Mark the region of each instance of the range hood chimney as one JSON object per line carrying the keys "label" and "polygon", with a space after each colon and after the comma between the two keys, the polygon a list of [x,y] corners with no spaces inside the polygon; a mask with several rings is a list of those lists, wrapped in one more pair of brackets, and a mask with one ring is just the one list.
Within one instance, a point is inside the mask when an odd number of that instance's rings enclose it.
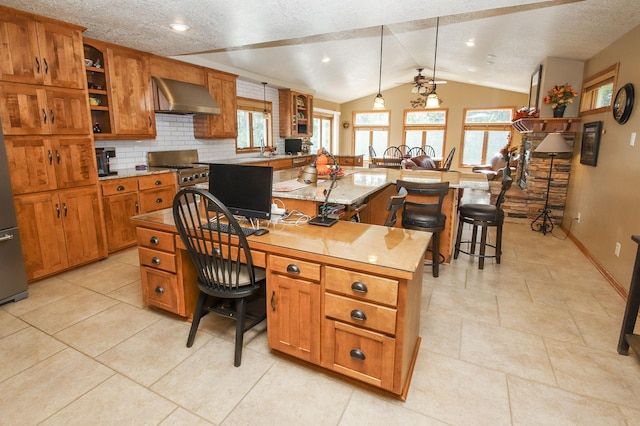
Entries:
{"label": "range hood chimney", "polygon": [[157,77],[152,77],[152,81],[154,100],[154,110],[161,113],[184,114],[197,114],[220,115],[220,109],[219,105],[204,86],[194,84],[180,81]]}

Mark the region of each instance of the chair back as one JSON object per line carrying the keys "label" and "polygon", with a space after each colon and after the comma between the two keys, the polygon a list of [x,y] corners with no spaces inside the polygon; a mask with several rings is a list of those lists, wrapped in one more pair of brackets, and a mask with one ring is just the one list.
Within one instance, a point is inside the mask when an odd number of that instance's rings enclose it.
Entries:
{"label": "chair back", "polygon": [[396,146],[391,146],[387,148],[386,148],[383,154],[383,158],[386,159],[386,158],[401,159],[403,158],[403,154],[401,150]]}
{"label": "chair back", "polygon": [[427,155],[430,157],[435,157],[436,155],[435,149],[431,146],[429,145],[425,145],[423,149],[425,153],[425,155]]}
{"label": "chair back", "polygon": [[414,147],[409,150],[409,155],[411,158],[421,156],[427,156],[426,152],[425,151],[422,147]]}
{"label": "chair back", "polygon": [[443,165],[442,169],[446,171],[449,171],[450,167],[451,167],[456,149],[456,147],[453,147],[450,151]]}
{"label": "chair back", "polygon": [[369,159],[371,160],[376,157],[376,153],[374,148],[372,147],[374,146],[369,145],[368,149],[369,153]]}
{"label": "chair back", "polygon": [[390,197],[386,206],[386,210],[388,213],[384,226],[390,227],[394,226],[397,220],[397,211],[404,205],[407,194],[407,190],[404,188],[400,188],[398,195],[394,195]]}
{"label": "chair back", "polygon": [[496,202],[496,210],[499,210],[501,205],[504,201],[505,197],[505,193],[509,190],[512,184],[512,178],[508,176],[505,176],[502,181],[501,191],[498,196]]}
{"label": "chair back", "polygon": [[407,145],[403,145],[400,145],[397,147],[400,151],[403,157],[409,155],[410,151],[410,147]]}
{"label": "chair back", "polygon": [[444,199],[448,192],[449,188],[449,182],[442,182],[426,183],[411,181],[397,180],[396,185],[398,189],[405,188],[408,194],[404,204],[404,210],[402,215],[403,227],[417,229],[443,227],[447,216],[442,213],[442,207]]}
{"label": "chair back", "polygon": [[[207,191],[193,187],[180,190],[174,198],[173,205],[173,216],[178,233],[192,260],[198,275],[198,287],[205,287],[208,294],[220,293],[220,297],[242,297],[244,293],[252,292],[257,286],[251,254],[246,237],[242,232],[237,221],[224,204]],[[236,233],[223,229],[224,223],[229,228],[236,229]]]}

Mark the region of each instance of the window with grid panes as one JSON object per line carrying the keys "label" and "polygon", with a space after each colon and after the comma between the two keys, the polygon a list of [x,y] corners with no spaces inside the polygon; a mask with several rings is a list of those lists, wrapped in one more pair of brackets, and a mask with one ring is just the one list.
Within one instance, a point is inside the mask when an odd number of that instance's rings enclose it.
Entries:
{"label": "window with grid panes", "polygon": [[512,136],[513,128],[511,124],[511,118],[514,112],[514,108],[494,108],[492,109],[466,109],[464,112],[464,131],[461,149],[462,152],[461,159],[463,166],[471,166],[485,164],[506,145]]}
{"label": "window with grid panes", "polygon": [[353,151],[355,155],[364,155],[364,158],[370,159],[370,152],[369,147],[372,147],[377,156],[381,156],[385,150],[389,145],[389,135],[390,111],[354,111],[352,120],[353,124]]}
{"label": "window with grid panes", "polygon": [[264,114],[265,104],[264,100],[258,100],[246,98],[238,98],[237,106],[238,135],[236,145],[236,152],[259,151],[262,142],[266,148],[272,146],[272,141],[271,106],[271,102],[266,102],[267,114]]}
{"label": "window with grid panes", "polygon": [[404,130],[403,143],[411,148],[429,146],[433,148],[435,152],[434,158],[443,158],[445,150],[445,139],[447,120],[447,109],[415,109],[411,110],[404,110]]}

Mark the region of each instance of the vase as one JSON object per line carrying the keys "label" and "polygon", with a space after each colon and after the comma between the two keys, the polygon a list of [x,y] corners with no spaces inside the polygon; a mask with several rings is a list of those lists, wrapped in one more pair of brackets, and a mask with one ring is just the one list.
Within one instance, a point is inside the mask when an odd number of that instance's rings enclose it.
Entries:
{"label": "vase", "polygon": [[562,118],[564,114],[565,108],[566,110],[566,105],[562,104],[564,105],[559,105],[555,108],[553,108],[553,117],[556,118]]}

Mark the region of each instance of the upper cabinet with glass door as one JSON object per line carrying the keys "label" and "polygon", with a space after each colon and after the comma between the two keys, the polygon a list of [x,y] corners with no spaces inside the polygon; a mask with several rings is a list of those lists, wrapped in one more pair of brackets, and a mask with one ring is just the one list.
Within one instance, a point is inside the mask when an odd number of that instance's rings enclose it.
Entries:
{"label": "upper cabinet with glass door", "polygon": [[311,137],[313,134],[313,124],[312,120],[313,114],[313,96],[308,94],[288,89],[279,89],[279,114],[280,124],[279,122],[280,137]]}

